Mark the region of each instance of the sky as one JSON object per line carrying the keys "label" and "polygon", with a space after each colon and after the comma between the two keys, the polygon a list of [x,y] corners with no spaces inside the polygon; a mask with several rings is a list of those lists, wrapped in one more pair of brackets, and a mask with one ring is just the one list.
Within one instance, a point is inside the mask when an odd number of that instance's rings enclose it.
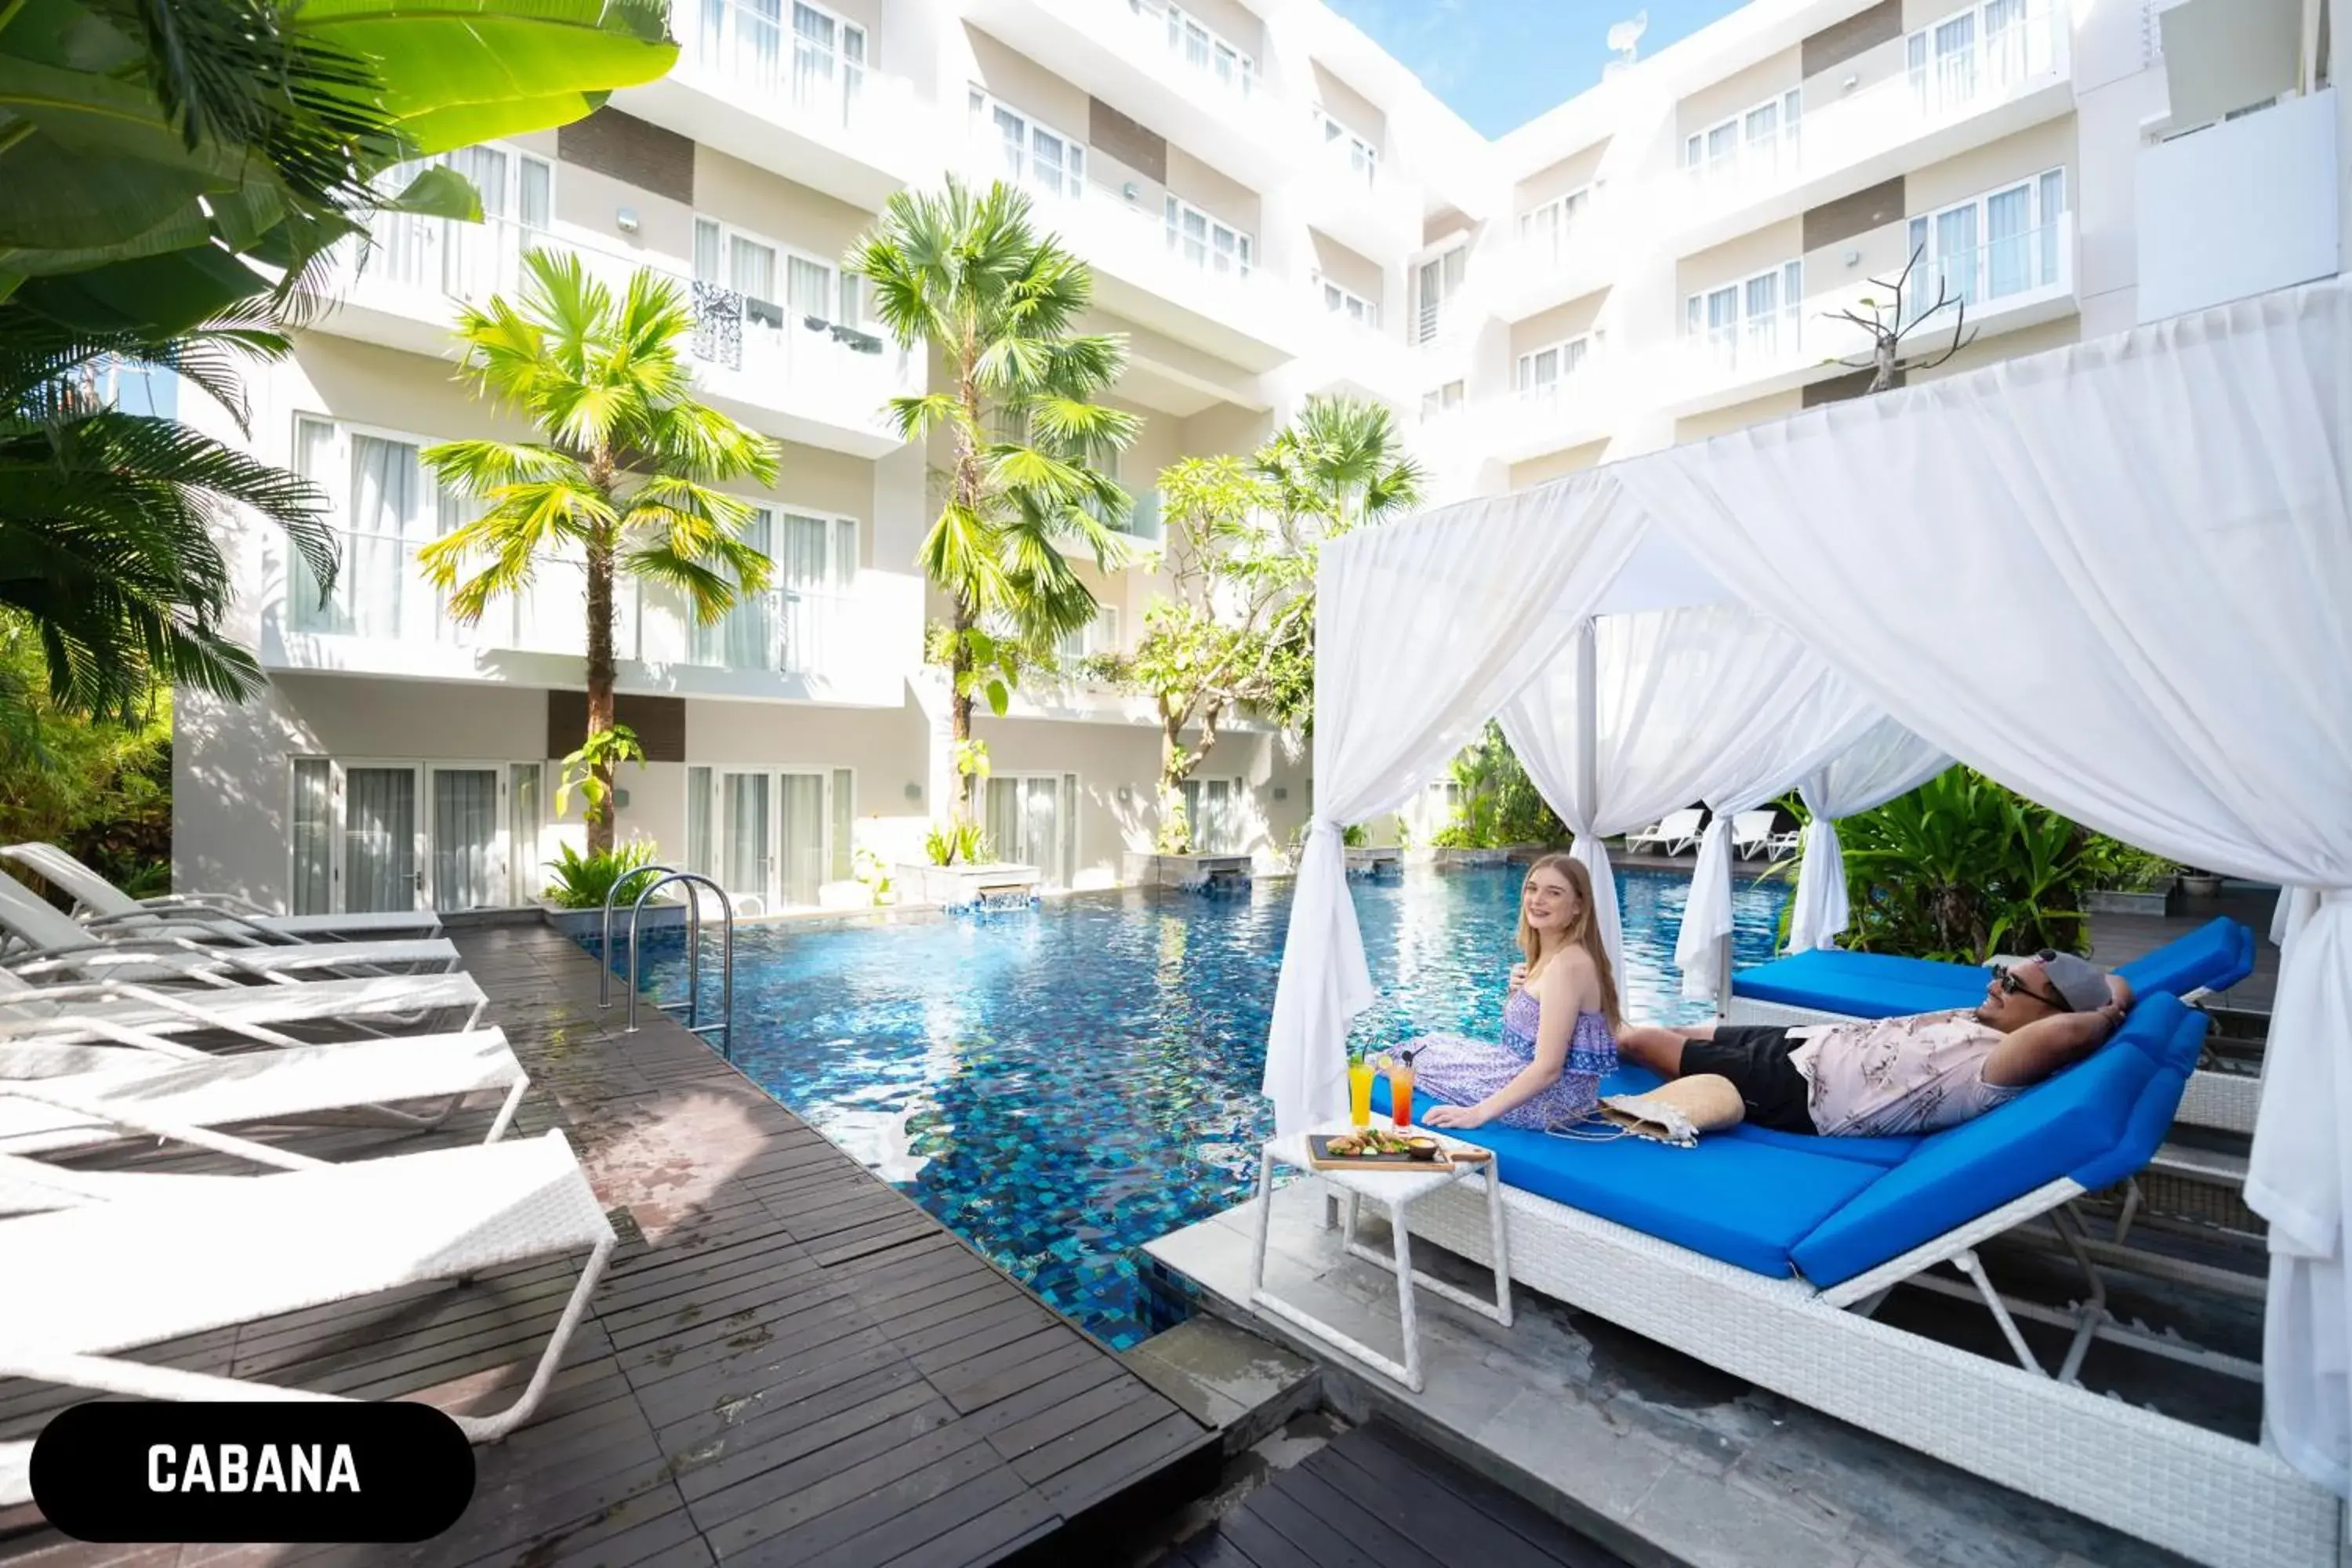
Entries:
{"label": "sky", "polygon": [[1606,38],[1612,24],[1646,12],[1647,25],[1637,47],[1641,57],[1651,55],[1738,7],[1737,0],[1327,0],[1328,4],[1419,76],[1427,87],[1480,132],[1498,137],[1599,82],[1604,63],[1612,57]]}

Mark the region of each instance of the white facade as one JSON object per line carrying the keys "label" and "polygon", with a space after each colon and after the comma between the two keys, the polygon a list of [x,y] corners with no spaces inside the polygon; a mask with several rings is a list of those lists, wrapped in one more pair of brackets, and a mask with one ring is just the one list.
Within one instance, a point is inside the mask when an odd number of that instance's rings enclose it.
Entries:
{"label": "white facade", "polygon": [[[1477,136],[1352,26],[1308,0],[835,0],[782,7],[708,0],[674,8],[679,68],[578,125],[457,155],[490,214],[479,227],[392,217],[340,273],[340,303],[254,389],[253,448],[324,484],[345,531],[344,582],[318,606],[274,534],[240,534],[239,632],[259,650],[272,689],[242,709],[182,696],[174,876],[291,909],[524,902],[578,821],[555,816],[556,759],[577,744],[583,681],[577,590],[552,563],[530,599],[458,627],[415,571],[413,552],[457,515],[415,459],[421,444],[503,427],[451,379],[451,303],[512,288],[527,246],[571,247],[605,277],[651,264],[695,289],[701,395],[783,444],[754,534],[778,563],[776,593],[706,628],[656,595],[626,594],[619,629],[622,710],[654,757],[625,775],[620,829],[712,873],[761,910],[856,900],[852,852],[913,859],[954,786],[943,685],[921,661],[924,623],[945,610],[913,563],[930,516],[927,453],[898,444],[880,413],[887,396],[923,389],[929,367],[883,340],[839,259],[894,190],[949,173],[1017,179],[1096,278],[1097,327],[1126,335],[1131,363],[1114,396],[1145,423],[1120,468],[1147,543],[1157,531],[1153,478],[1179,456],[1248,452],[1316,391],[1346,390],[1395,405],[1442,500],[1503,490],[1857,393],[1861,332],[1834,320],[1918,254],[1916,283],[1968,304],[1960,368],[2337,270],[2347,122],[2315,55],[2323,1],[1759,0],[1495,142]],[[1145,702],[1076,687],[1020,693],[1010,715],[976,721],[991,751],[990,828],[1066,887],[1105,886],[1153,836],[1159,730]],[[1261,728],[1235,723],[1201,768],[1192,815],[1218,847],[1277,864],[1308,812],[1307,766]],[[1088,648],[1131,646],[1156,586],[1150,563],[1091,577],[1107,609]],[[1416,841],[1444,824],[1435,796],[1407,815]],[[1950,335],[1948,309],[1916,331],[1921,347]]]}

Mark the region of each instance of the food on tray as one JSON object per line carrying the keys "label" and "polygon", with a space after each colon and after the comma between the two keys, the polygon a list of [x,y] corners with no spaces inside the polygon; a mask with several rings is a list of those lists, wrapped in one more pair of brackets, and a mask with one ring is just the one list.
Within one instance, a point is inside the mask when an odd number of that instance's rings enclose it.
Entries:
{"label": "food on tray", "polygon": [[1430,1161],[1435,1158],[1439,1146],[1433,1138],[1416,1136],[1407,1140],[1409,1155],[1412,1158],[1421,1161]]}
{"label": "food on tray", "polygon": [[1436,1146],[1433,1140],[1409,1140],[1381,1129],[1375,1128],[1329,1138],[1324,1146],[1330,1155],[1340,1157],[1372,1157],[1413,1153],[1413,1142],[1427,1142],[1433,1154]]}

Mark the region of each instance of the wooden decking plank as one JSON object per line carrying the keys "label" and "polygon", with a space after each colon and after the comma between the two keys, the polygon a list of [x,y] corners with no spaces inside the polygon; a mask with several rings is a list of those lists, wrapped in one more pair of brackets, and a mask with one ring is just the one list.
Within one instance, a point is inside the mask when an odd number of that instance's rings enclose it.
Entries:
{"label": "wooden decking plank", "polygon": [[907,1382],[866,1394],[825,1415],[771,1421],[757,1432],[736,1431],[679,1453],[673,1464],[682,1490],[690,1500],[707,1496],[877,1427],[925,1414],[939,1425],[946,1425],[952,1415],[935,1393],[920,1382]]}
{"label": "wooden decking plank", "polygon": [[1162,1469],[1217,1443],[1217,1436],[1187,1414],[1170,1405],[1168,1414],[1153,1424],[1036,1482],[1039,1491],[1066,1516],[1073,1517],[1158,1473]]}
{"label": "wooden decking plank", "polygon": [[885,1423],[743,1483],[688,1503],[719,1556],[739,1552],[750,1542],[773,1538],[919,1470],[936,1470],[962,1456],[960,1473],[992,1467],[999,1462],[977,1435],[927,1410]]}
{"label": "wooden decking plank", "polygon": [[[1332,1485],[1324,1472],[1336,1467],[1313,1464],[1319,1455],[1309,1457],[1309,1462],[1275,1474],[1266,1490],[1288,1500],[1311,1516],[1320,1531],[1343,1538],[1382,1568],[1450,1568],[1450,1563],[1480,1559],[1486,1538],[1451,1538],[1447,1557],[1434,1556],[1394,1526],[1392,1511],[1370,1511]],[[1410,1507],[1410,1499],[1396,1499],[1398,1505]]]}
{"label": "wooden decking plank", "polygon": [[1106,1365],[1100,1358],[1091,1358],[1018,1392],[971,1412],[967,1417],[980,1430],[993,1435],[1118,1379],[1122,1369],[1115,1363]]}
{"label": "wooden decking plank", "polygon": [[[1149,1387],[1137,1380],[1131,1387],[1115,1382],[1072,1404],[1097,1411],[1105,1400],[1116,1402],[1084,1422],[1015,1454],[1000,1436],[990,1439],[998,1451],[1013,1461],[1015,1471],[1041,1487],[1053,1477],[1099,1455],[1113,1452],[1129,1438],[1169,1418],[1168,1407],[1157,1399],[1138,1396]],[[1034,1424],[1042,1428],[1068,1423],[1075,1415],[1051,1412],[1050,1418]],[[1206,1429],[1193,1422],[1194,1435]]]}
{"label": "wooden decking plank", "polygon": [[[1006,1474],[982,1444],[950,1448],[876,1479],[859,1479],[857,1491],[818,1511],[808,1511],[809,1502],[825,1489],[819,1488],[722,1531],[705,1532],[723,1558],[754,1546],[761,1563],[803,1563],[836,1547],[856,1544],[866,1533],[884,1528],[889,1521],[919,1513],[925,1506],[973,1482],[992,1482],[988,1504],[1003,1500],[1022,1489],[1020,1481]],[[772,1520],[781,1521],[772,1535],[761,1532]]]}
{"label": "wooden decking plank", "polygon": [[[1066,1438],[1098,1419],[1129,1406],[1140,1405],[1149,1412],[1146,1424],[1160,1414],[1154,1401],[1137,1398],[1148,1387],[1130,1374],[1119,1372],[1086,1388],[1070,1387],[1068,1381],[1086,1374],[1069,1373],[1053,1384],[1056,1396],[1031,1413],[1002,1421],[976,1420],[994,1447],[1009,1459],[1017,1459],[1043,1447]],[[1113,1438],[1091,1447],[1108,1447]]]}
{"label": "wooden decking plank", "polygon": [[1215,1528],[1219,1535],[1247,1559],[1254,1568],[1322,1568],[1315,1560],[1255,1513],[1246,1503],[1222,1518]]}
{"label": "wooden decking plank", "polygon": [[1073,1367],[1100,1360],[1100,1347],[1067,1327],[1056,1325],[950,1367],[927,1371],[933,1384],[961,1410],[977,1411]]}
{"label": "wooden decking plank", "polygon": [[[894,1347],[877,1337],[848,1353],[823,1357],[755,1387],[732,1392],[722,1387],[716,1397],[698,1399],[671,1418],[656,1422],[664,1442],[675,1450],[704,1442],[730,1429],[748,1427],[770,1418],[772,1412],[789,1412],[813,1400],[828,1399],[845,1385],[863,1384],[877,1389],[924,1380]],[[664,1413],[648,1409],[649,1419]]]}
{"label": "wooden decking plank", "polygon": [[1429,1459],[1442,1458],[1430,1449],[1415,1455],[1368,1436],[1374,1428],[1357,1428],[1345,1447],[1332,1445],[1333,1462],[1322,1468],[1326,1480],[1370,1515],[1380,1519],[1425,1551],[1442,1552],[1447,1542],[1469,1537],[1481,1540],[1481,1568],[1554,1568],[1575,1560],[1560,1555],[1542,1537],[1558,1537],[1566,1528],[1538,1513],[1536,1531],[1524,1530],[1528,1519],[1503,1503],[1508,1493],[1466,1495]]}
{"label": "wooden decking plank", "polygon": [[1028,1529],[1040,1520],[1057,1517],[1031,1489],[1000,1468],[990,1468],[959,1482],[926,1475],[883,1491],[817,1521],[810,1541],[827,1533],[839,1538],[802,1558],[796,1550],[804,1543],[797,1531],[792,1558],[808,1568],[866,1568],[932,1548],[945,1537],[975,1525],[964,1553],[945,1560],[963,1564],[984,1559],[983,1553],[1005,1551],[1006,1527],[1020,1518],[1004,1510],[1023,1507],[1031,1512]]}

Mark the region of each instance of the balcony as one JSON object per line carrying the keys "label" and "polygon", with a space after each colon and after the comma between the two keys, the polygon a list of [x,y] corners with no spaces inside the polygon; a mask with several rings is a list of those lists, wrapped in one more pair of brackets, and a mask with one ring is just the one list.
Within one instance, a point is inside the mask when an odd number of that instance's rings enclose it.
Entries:
{"label": "balcony", "polygon": [[1008,172],[997,149],[974,147],[966,159],[966,174],[975,182],[1011,178],[1031,196],[1038,226],[1054,232],[1092,268],[1096,303],[1117,314],[1248,372],[1264,373],[1295,358],[1297,300],[1290,291],[1246,257],[1217,248],[1200,237],[1180,233],[1159,204],[1129,202],[1117,189],[1068,178],[1057,187],[1041,184],[1027,168]]}
{"label": "balcony", "polygon": [[[1375,161],[1368,160],[1348,137],[1322,140],[1311,153],[1306,174],[1297,186],[1304,221],[1312,227],[1367,257],[1384,257],[1420,247],[1422,189]],[[1319,135],[1324,117],[1318,110],[1310,117],[1309,138]]]}
{"label": "balcony", "polygon": [[1423,421],[1426,445],[1434,449],[1511,465],[1599,440],[1610,433],[1612,419],[1622,405],[1624,381],[1611,360],[1593,358],[1562,379],[1444,411]]}
{"label": "balcony", "polygon": [[477,225],[390,213],[379,216],[365,244],[355,237],[341,247],[333,281],[340,306],[322,320],[320,329],[411,352],[454,357],[453,325],[460,304],[478,305],[520,288],[522,254],[536,247],[572,251],[616,289],[635,268],[650,268],[674,279],[696,313],[696,329],[690,345],[696,384],[707,399],[759,429],[791,440],[872,458],[901,445],[883,411],[888,397],[920,392],[924,375],[919,357],[903,353],[875,332],[788,312],[785,307],[696,281],[674,258],[581,244],[556,232],[495,218]]}
{"label": "balcony", "polygon": [[2336,87],[2296,97],[2144,147],[2137,153],[2137,319],[2147,322],[2329,276],[2340,270],[2339,202],[2336,132]]}
{"label": "balcony", "polygon": [[[1870,315],[1859,303],[1865,295],[1885,300],[1885,290],[1857,279],[1818,292],[1809,289],[1801,302],[1687,334],[1661,363],[1657,404],[1670,414],[1690,415],[1848,374],[1867,361],[1873,339],[1864,331],[1833,316],[1847,308]],[[2066,212],[2046,224],[1972,246],[1940,247],[1931,233],[1906,290],[1906,316],[1917,321],[1940,296],[1952,300],[1906,340],[1906,357],[1931,353],[1939,342],[1948,343],[1961,317],[1953,306],[1965,305],[1965,331],[1979,341],[2075,312],[2074,214]],[[1900,255],[1910,241],[1910,223],[1900,221],[1862,237],[1862,243]]]}
{"label": "balcony", "polygon": [[[282,546],[271,545],[261,605],[260,660],[270,669],[576,689],[584,682],[585,616],[579,564],[547,561],[529,595],[495,601],[480,624],[463,626],[447,614],[445,599],[416,566],[416,542],[345,533],[344,570],[329,605],[317,607],[314,592],[286,592],[289,569]],[[616,594],[615,635],[620,689],[692,697],[893,707],[903,701],[905,678],[920,665],[922,583],[915,577],[866,572],[838,588],[778,587],[739,607],[715,626],[694,625],[679,608],[625,582]]]}
{"label": "balcony", "polygon": [[669,13],[681,47],[677,66],[665,79],[622,91],[616,104],[632,114],[867,210],[877,210],[891,193],[925,177],[938,118],[905,79],[877,72],[866,63],[864,36],[828,41],[789,30],[783,12],[763,12],[741,0],[686,0]]}
{"label": "balcony", "polygon": [[1387,403],[1401,411],[1413,410],[1426,387],[1427,367],[1423,356],[1380,322],[1361,321],[1328,308],[1324,300],[1310,293],[1299,305],[1307,324],[1305,359],[1309,390],[1345,389]]}
{"label": "balcony", "polygon": [[1244,185],[1262,191],[1278,185],[1304,167],[1311,149],[1306,119],[1294,101],[1270,89],[1254,60],[1246,64],[1171,14],[1162,0],[968,0],[969,21]]}
{"label": "balcony", "polygon": [[1885,48],[1892,53],[1892,74],[1839,95],[1828,75],[1807,84],[1801,120],[1774,117],[1769,128],[1750,135],[1744,128],[1683,168],[1680,189],[1668,188],[1670,209],[1662,216],[1685,255],[1834,197],[1998,139],[2071,110],[2071,41],[2066,7],[2056,0],[2034,0],[2018,19],[1996,33],[1971,26],[1963,40],[1936,26]]}
{"label": "balcony", "polygon": [[1567,223],[1524,235],[1501,249],[1494,268],[1494,309],[1507,321],[1519,321],[1603,288],[1613,281],[1624,242],[1614,205],[1603,202],[1586,207]]}

